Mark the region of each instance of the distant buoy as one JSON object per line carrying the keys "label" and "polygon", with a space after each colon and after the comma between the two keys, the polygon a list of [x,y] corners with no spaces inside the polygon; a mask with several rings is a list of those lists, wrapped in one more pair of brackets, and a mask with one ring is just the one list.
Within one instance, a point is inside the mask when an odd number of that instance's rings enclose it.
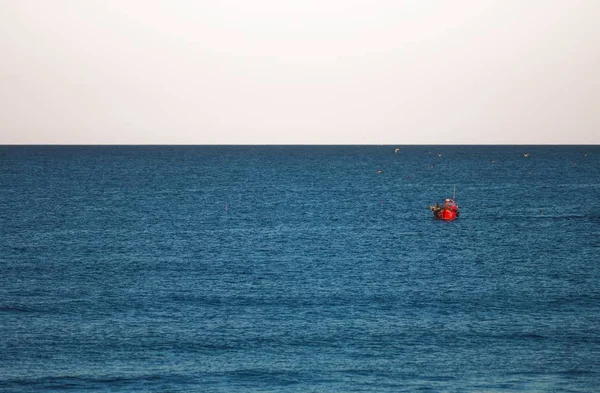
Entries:
{"label": "distant buoy", "polygon": [[394,153],[397,153],[400,149],[401,148],[395,148]]}
{"label": "distant buoy", "polygon": [[383,172],[383,171],[379,169],[377,172],[377,174],[382,174]]}
{"label": "distant buoy", "polygon": [[530,153],[528,152],[526,152],[522,155],[526,158],[529,157]]}

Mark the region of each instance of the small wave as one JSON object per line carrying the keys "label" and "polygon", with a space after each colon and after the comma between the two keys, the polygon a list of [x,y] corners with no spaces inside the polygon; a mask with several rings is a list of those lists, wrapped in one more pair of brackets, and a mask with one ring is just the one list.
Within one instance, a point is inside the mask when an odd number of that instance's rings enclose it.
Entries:
{"label": "small wave", "polygon": [[13,305],[0,305],[0,312],[12,312],[19,313],[34,312],[35,310],[33,309],[21,306]]}
{"label": "small wave", "polygon": [[517,337],[519,338],[528,339],[539,340],[543,340],[548,338],[548,337],[541,335],[533,333],[529,333],[527,334],[523,334]]}
{"label": "small wave", "polygon": [[19,378],[0,381],[0,388],[6,387],[10,388],[21,389],[25,387],[33,387],[42,390],[49,389],[55,391],[79,389],[85,390],[95,388],[102,386],[117,386],[121,387],[131,385],[137,385],[141,381],[149,384],[162,383],[169,380],[185,383],[191,379],[189,376],[165,374],[148,374],[150,375],[134,376],[111,375],[99,376],[59,376],[39,378]]}
{"label": "small wave", "polygon": [[230,371],[223,373],[227,376],[241,381],[252,381],[259,380],[268,381],[271,383],[275,383],[279,385],[292,385],[296,384],[306,376],[300,372],[292,371],[282,371],[262,369],[239,369],[237,370]]}
{"label": "small wave", "polygon": [[578,370],[572,369],[574,370],[567,370],[561,373],[563,375],[569,377],[575,377],[598,374],[596,372],[587,370]]}

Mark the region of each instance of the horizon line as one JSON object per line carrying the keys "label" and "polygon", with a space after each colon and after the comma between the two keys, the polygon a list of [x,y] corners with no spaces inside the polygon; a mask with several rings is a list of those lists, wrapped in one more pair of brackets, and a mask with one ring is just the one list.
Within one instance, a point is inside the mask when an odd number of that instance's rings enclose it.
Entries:
{"label": "horizon line", "polygon": [[233,144],[220,144],[216,143],[198,144],[176,143],[92,143],[88,144],[74,143],[0,143],[2,147],[51,146],[93,147],[94,146],[169,146],[224,146],[265,146],[281,147],[290,146],[358,146],[356,147],[365,146],[383,146],[395,147],[408,146],[600,146],[600,143],[505,143],[486,143],[482,144],[476,143],[443,143],[439,144],[423,143],[409,143],[387,144],[369,143],[353,144],[355,143],[325,144],[304,143],[296,144],[292,143],[286,144],[277,144],[261,143],[251,144],[247,143]]}

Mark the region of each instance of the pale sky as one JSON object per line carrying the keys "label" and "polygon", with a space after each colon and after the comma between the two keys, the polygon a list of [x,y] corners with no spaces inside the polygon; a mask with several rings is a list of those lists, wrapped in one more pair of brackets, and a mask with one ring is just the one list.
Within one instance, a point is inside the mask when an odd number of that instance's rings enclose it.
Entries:
{"label": "pale sky", "polygon": [[0,0],[0,144],[600,144],[600,0],[457,0],[453,1],[355,0]]}

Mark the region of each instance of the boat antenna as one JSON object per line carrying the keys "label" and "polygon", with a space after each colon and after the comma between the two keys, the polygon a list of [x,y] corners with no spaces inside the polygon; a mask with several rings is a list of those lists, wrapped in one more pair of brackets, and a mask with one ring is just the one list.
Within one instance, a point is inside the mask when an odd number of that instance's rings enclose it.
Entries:
{"label": "boat antenna", "polygon": [[456,187],[454,184],[453,198],[454,199],[455,199],[456,191]]}

